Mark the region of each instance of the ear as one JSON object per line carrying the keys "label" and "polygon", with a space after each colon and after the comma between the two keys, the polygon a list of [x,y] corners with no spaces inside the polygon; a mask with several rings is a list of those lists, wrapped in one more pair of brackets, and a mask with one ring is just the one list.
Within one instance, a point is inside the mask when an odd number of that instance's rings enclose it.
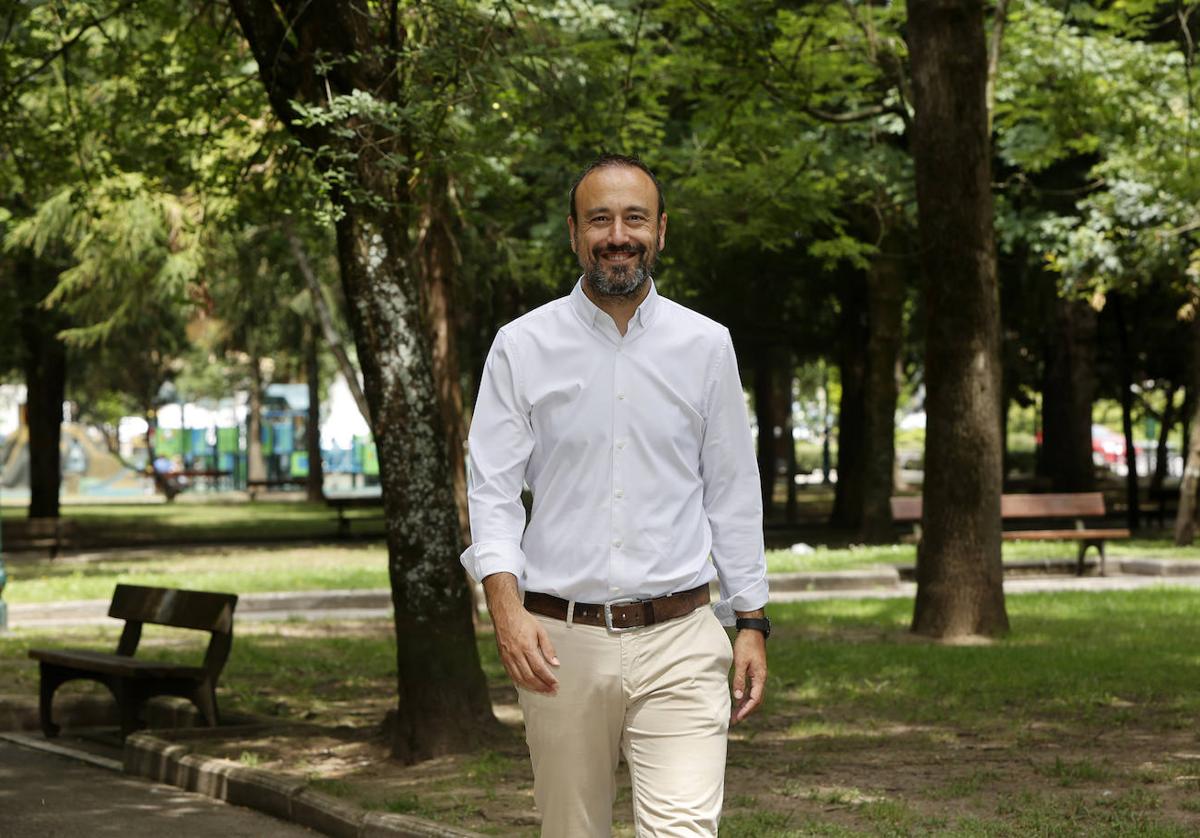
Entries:
{"label": "ear", "polygon": [[668,219],[666,213],[662,213],[659,222],[657,247],[660,252],[665,248],[665,239]]}
{"label": "ear", "polygon": [[570,246],[573,252],[577,254],[578,250],[576,240],[575,218],[571,215],[568,215],[567,220]]}

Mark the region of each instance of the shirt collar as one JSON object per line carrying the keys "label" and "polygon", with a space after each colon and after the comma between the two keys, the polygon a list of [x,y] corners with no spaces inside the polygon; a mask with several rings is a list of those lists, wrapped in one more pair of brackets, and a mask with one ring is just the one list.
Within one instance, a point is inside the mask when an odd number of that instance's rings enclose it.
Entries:
{"label": "shirt collar", "polygon": [[[581,276],[570,294],[570,303],[580,318],[590,326],[595,327],[597,317],[602,314],[607,315],[587,297],[583,289],[583,278]],[[648,278],[649,290],[646,297],[638,307],[630,323],[636,322],[643,328],[647,328],[653,320],[659,306],[659,298],[654,281]]]}

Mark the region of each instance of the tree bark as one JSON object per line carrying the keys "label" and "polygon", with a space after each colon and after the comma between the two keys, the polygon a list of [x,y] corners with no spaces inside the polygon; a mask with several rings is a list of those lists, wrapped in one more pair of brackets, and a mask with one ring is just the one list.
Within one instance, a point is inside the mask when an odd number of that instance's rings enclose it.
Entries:
{"label": "tree bark", "polygon": [[915,93],[914,155],[927,325],[925,361],[927,395],[923,535],[917,566],[917,593],[912,627],[915,632],[945,639],[970,635],[995,635],[1008,630],[1002,583],[1000,501],[1002,476],[1000,429],[999,317],[985,89],[987,69],[982,3],[977,0],[917,0],[909,3],[908,34]]}
{"label": "tree bark", "polygon": [[1050,478],[1055,492],[1092,492],[1095,487],[1091,431],[1092,409],[1095,393],[1096,316],[1094,310],[1085,301],[1064,299],[1056,296],[1054,307],[1054,325],[1047,342],[1043,382],[1042,417],[1043,440],[1040,464],[1044,475]]}
{"label": "tree bark", "polygon": [[30,254],[21,254],[16,260],[17,281],[21,300],[20,332],[22,345],[22,363],[27,390],[26,417],[29,430],[29,469],[30,501],[27,514],[31,518],[58,518],[60,513],[61,458],[61,431],[67,372],[66,348],[57,334],[65,325],[60,314],[42,309],[41,302],[54,286],[57,276],[53,268]]}
{"label": "tree bark", "polygon": [[264,481],[267,477],[262,440],[262,414],[263,386],[261,370],[261,359],[255,352],[251,358],[251,374],[247,421],[247,481]]}
{"label": "tree bark", "polygon": [[1155,467],[1150,486],[1152,495],[1158,495],[1161,491],[1169,471],[1169,436],[1176,420],[1175,398],[1179,388],[1176,383],[1170,382],[1166,389],[1164,407],[1160,417],[1160,426],[1156,448]]}
{"label": "tree bark", "polygon": [[448,203],[449,180],[443,169],[432,174],[429,194],[423,206],[417,244],[423,277],[422,288],[427,321],[432,329],[432,354],[433,370],[446,438],[446,444],[463,547],[471,540],[466,480],[464,408],[455,330],[453,280],[459,260],[457,247],[451,224],[452,213]]}
{"label": "tree bark", "polygon": [[1189,399],[1192,411],[1187,433],[1187,452],[1183,476],[1180,483],[1180,492],[1174,534],[1174,543],[1178,546],[1191,545],[1195,537],[1197,521],[1197,494],[1200,487],[1200,317],[1195,317],[1192,322],[1193,344],[1191,377]]}
{"label": "tree bark", "polygon": [[767,344],[760,344],[755,357],[754,378],[754,405],[756,422],[758,430],[757,452],[764,520],[769,521],[774,518],[774,489],[777,477],[777,445],[774,431],[777,412],[774,405],[776,397],[774,355],[772,347]]}
{"label": "tree bark", "polygon": [[[389,724],[392,755],[407,762],[479,747],[481,735],[497,728],[475,643],[471,594],[458,560],[462,539],[447,442],[449,437],[434,367],[435,326],[429,322],[430,279],[423,272],[413,228],[412,209],[432,187],[428,165],[417,169],[395,163],[417,159],[419,135],[357,117],[330,129],[296,123],[293,100],[322,105],[329,96],[363,92],[405,108],[406,80],[420,53],[410,45],[401,7],[393,5],[366,16],[357,5],[293,0],[232,0],[233,9],[251,46],[272,108],[307,148],[336,147],[349,168],[339,172],[343,185],[332,197],[343,214],[336,224],[338,261],[379,456],[396,633],[398,702]],[[431,95],[428,89],[414,84],[420,95]]]}
{"label": "tree bark", "polygon": [[308,464],[308,472],[306,480],[306,496],[308,501],[319,503],[324,501],[323,484],[324,480],[320,441],[320,408],[319,361],[316,330],[310,323],[306,329],[306,376],[309,401],[308,406],[306,428],[306,444]]}
{"label": "tree bark", "polygon": [[24,368],[27,391],[27,415],[29,431],[29,463],[30,499],[28,514],[30,518],[58,518],[60,513],[61,458],[60,448],[67,371],[65,346],[55,333],[55,320],[49,320],[43,311],[36,316],[23,318],[22,327],[26,354]]}
{"label": "tree bark", "polygon": [[1140,521],[1140,509],[1137,455],[1133,434],[1133,400],[1134,360],[1130,343],[1129,330],[1124,311],[1124,303],[1120,295],[1113,295],[1111,299],[1114,305],[1114,313],[1118,332],[1120,383],[1120,399],[1122,411],[1122,422],[1125,447],[1126,474],[1125,478],[1126,492],[1127,526],[1132,531],[1138,528]]}
{"label": "tree bark", "polygon": [[866,280],[860,273],[842,283],[839,365],[841,392],[837,421],[837,480],[830,522],[835,527],[858,533],[863,523],[866,471],[866,455],[865,448],[867,413],[867,372],[869,335]]}
{"label": "tree bark", "polygon": [[881,243],[881,252],[873,261],[867,277],[869,330],[866,370],[861,540],[866,543],[887,543],[893,541],[893,529],[889,500],[892,495],[896,461],[895,452],[895,413],[898,390],[896,370],[902,344],[902,322],[905,286],[903,262],[893,254],[900,248],[895,236],[889,236]]}

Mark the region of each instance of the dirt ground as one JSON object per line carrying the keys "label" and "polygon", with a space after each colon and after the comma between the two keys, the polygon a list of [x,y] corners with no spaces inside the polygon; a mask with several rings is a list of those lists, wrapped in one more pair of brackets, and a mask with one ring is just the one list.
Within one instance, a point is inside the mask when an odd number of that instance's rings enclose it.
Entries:
{"label": "dirt ground", "polygon": [[[771,710],[732,732],[722,836],[849,835],[1200,835],[1200,738],[1192,725],[1174,715],[1118,705],[1097,708],[1088,720],[996,720],[970,731],[948,725],[903,726],[829,707],[809,707],[781,686]],[[306,722],[282,722],[267,733],[228,731],[218,738],[189,742],[196,748],[231,760],[307,779],[313,787],[374,809],[413,814],[495,835],[537,835],[538,822],[515,690],[499,684],[493,688],[493,706],[507,733],[474,754],[441,758],[408,767],[390,759],[380,723],[390,706],[391,685],[383,683],[350,701],[327,703]],[[622,765],[614,835],[633,835],[628,780]],[[286,630],[306,632],[302,623]]]}

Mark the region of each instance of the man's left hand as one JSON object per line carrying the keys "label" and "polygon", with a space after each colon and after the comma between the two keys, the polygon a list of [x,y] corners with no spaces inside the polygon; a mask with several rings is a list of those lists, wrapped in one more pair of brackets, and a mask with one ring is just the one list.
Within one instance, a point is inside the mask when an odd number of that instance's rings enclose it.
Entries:
{"label": "man's left hand", "polygon": [[736,725],[757,709],[763,698],[767,673],[765,640],[761,632],[749,629],[737,632],[733,646],[734,657],[733,668],[733,693],[734,703],[732,709],[731,724]]}

